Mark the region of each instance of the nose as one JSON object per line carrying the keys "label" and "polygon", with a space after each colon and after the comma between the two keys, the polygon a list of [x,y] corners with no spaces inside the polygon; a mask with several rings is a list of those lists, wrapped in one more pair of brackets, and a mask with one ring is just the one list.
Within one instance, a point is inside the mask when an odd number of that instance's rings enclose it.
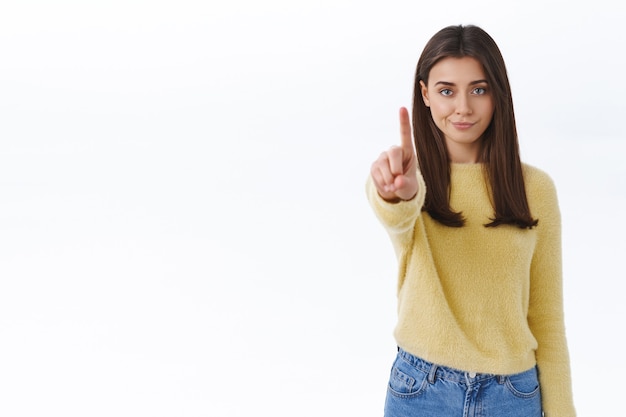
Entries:
{"label": "nose", "polygon": [[457,96],[456,105],[456,113],[459,114],[471,114],[472,112],[470,101],[468,97],[462,94]]}

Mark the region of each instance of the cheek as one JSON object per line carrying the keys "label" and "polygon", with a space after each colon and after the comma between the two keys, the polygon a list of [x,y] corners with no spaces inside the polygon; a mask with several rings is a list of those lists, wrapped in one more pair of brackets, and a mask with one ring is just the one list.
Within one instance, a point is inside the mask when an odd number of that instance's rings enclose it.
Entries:
{"label": "cheek", "polygon": [[483,113],[488,120],[491,121],[494,111],[494,106],[492,102],[491,101],[487,101],[489,102],[484,103],[482,110]]}
{"label": "cheek", "polygon": [[450,112],[448,107],[445,103],[441,103],[436,101],[432,102],[431,101],[431,106],[430,106],[433,119],[437,120],[442,119],[448,116]]}
{"label": "cheek", "polygon": [[488,110],[485,114],[484,120],[485,118],[485,124],[486,126],[490,125],[493,118],[493,112],[492,110]]}
{"label": "cheek", "polygon": [[441,130],[445,130],[447,125],[447,121],[449,116],[449,113],[446,108],[431,108],[431,113],[433,120],[438,128]]}

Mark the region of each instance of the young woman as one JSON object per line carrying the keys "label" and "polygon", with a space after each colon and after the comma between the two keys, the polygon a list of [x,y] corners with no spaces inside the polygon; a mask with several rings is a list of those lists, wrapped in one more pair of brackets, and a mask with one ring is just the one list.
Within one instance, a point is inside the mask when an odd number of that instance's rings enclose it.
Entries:
{"label": "young woman", "polygon": [[477,26],[453,26],[442,29],[428,42],[418,62],[415,80],[412,132],[407,109],[400,108],[401,146],[392,147],[373,162],[367,184],[368,197],[375,213],[389,234],[398,258],[398,321],[395,334],[399,352],[392,368],[385,406],[385,416],[448,417],[476,416],[495,417],[565,417],[574,417],[569,361],[563,318],[560,215],[554,183],[545,173],[520,161],[511,92],[503,58],[494,40]]}

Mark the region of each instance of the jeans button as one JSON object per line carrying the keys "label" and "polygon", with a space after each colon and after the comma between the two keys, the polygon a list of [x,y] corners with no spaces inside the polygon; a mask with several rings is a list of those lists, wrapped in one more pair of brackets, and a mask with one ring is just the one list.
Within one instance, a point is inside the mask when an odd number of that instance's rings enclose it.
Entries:
{"label": "jeans button", "polygon": [[475,378],[477,374],[474,372],[470,372],[469,375],[470,378]]}

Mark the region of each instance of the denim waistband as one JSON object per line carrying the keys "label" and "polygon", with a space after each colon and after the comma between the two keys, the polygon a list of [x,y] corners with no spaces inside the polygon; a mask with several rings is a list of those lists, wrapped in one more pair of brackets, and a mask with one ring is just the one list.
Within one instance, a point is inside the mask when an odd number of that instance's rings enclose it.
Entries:
{"label": "denim waistband", "polygon": [[398,348],[398,355],[409,364],[422,371],[429,374],[429,380],[436,379],[442,379],[457,383],[466,382],[476,382],[492,378],[496,378],[499,383],[504,383],[506,376],[486,373],[477,373],[460,370],[440,365],[435,364],[413,355],[405,351],[401,348]]}

